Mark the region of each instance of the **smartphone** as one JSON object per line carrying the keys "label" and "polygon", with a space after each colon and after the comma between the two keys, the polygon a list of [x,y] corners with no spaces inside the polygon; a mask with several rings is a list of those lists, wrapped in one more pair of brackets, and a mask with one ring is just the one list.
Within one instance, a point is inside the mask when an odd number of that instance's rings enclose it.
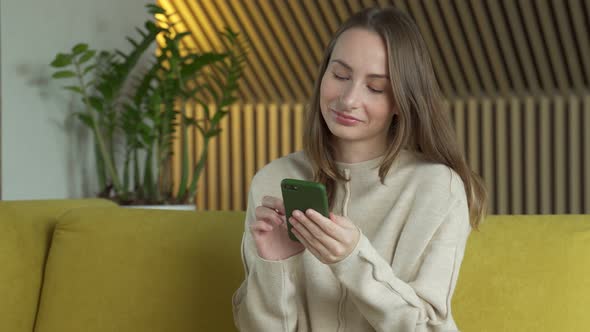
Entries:
{"label": "smartphone", "polygon": [[292,232],[292,226],[288,221],[294,210],[298,210],[304,212],[308,209],[313,209],[329,219],[329,210],[327,193],[324,185],[316,182],[293,179],[286,178],[281,181],[281,188],[286,214],[289,239],[299,242],[299,241]]}

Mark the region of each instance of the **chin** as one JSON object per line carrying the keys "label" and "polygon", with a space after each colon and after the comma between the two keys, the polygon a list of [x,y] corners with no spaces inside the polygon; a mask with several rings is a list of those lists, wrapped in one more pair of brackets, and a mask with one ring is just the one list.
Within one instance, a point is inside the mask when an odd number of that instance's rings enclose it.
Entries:
{"label": "chin", "polygon": [[331,133],[335,138],[349,141],[350,140],[357,140],[360,138],[359,135],[349,128],[341,128],[335,127],[337,128],[331,128],[329,127]]}

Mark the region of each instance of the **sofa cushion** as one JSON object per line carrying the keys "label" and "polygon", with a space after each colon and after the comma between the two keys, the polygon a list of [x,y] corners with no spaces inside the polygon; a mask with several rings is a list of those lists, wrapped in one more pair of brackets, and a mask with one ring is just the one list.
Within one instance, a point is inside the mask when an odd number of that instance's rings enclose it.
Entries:
{"label": "sofa cushion", "polygon": [[52,232],[58,216],[69,210],[89,206],[116,206],[111,201],[97,199],[81,199],[77,200],[42,200],[20,201],[0,201],[0,331],[23,332],[32,332],[37,311],[45,261]]}
{"label": "sofa cushion", "polygon": [[46,269],[45,279],[36,329],[37,332],[106,331],[231,331],[233,327],[231,296],[243,278],[240,256],[240,245],[243,228],[244,212],[199,212],[144,210],[120,208],[75,210],[62,217],[56,227]]}
{"label": "sofa cushion", "polygon": [[590,215],[557,215],[531,216],[489,216],[481,228],[481,232],[473,232],[469,239],[453,302],[453,313],[459,327],[464,332],[477,331],[486,332],[517,331],[521,332],[585,331],[590,324],[590,317],[587,313],[590,303]]}

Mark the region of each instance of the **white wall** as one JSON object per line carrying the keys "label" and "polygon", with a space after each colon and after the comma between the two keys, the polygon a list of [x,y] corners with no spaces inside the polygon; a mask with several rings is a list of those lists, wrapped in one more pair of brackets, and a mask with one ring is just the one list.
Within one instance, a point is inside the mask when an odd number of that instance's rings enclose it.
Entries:
{"label": "white wall", "polygon": [[128,45],[124,37],[128,35],[137,36],[134,27],[142,25],[147,16],[144,5],[155,1],[141,0],[1,0],[0,4],[1,118],[1,196],[2,200],[23,199],[69,198],[94,196],[97,190],[96,177],[92,160],[91,137],[88,130],[68,116],[75,106],[74,97],[61,89],[62,83],[50,79],[53,70],[49,65],[56,53],[70,50],[76,42],[88,42],[92,48],[111,50],[115,48],[126,50]]}

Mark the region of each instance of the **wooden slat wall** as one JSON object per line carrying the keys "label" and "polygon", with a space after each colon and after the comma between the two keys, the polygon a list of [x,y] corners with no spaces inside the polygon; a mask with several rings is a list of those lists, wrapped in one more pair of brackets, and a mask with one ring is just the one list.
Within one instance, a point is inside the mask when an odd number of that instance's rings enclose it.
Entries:
{"label": "wooden slat wall", "polygon": [[[580,213],[590,213],[590,131],[585,129],[590,127],[590,96],[580,98],[572,95],[568,97],[543,98],[477,99],[456,100],[445,105],[451,112],[458,138],[470,166],[485,179],[490,195],[490,212],[495,214]],[[269,162],[279,157],[301,149],[304,109],[302,104],[258,104],[234,107],[223,124],[223,133],[212,142],[210,158],[199,187],[197,207],[214,210],[221,209],[240,210],[245,208],[247,193],[251,179],[255,172]]]}
{"label": "wooden slat wall", "polygon": [[[184,45],[199,52],[217,49],[221,44],[217,32],[227,26],[239,32],[248,40],[251,47],[244,77],[240,84],[240,98],[224,125],[225,132],[212,144],[208,167],[200,184],[197,205],[206,209],[243,209],[251,177],[262,165],[301,146],[302,111],[311,91],[322,52],[336,28],[354,12],[364,7],[393,5],[410,14],[418,24],[432,57],[434,70],[454,119],[458,136],[463,145],[470,165],[484,177],[490,189],[491,213],[590,213],[590,97],[590,0],[240,0],[157,0],[167,11],[178,13],[178,31],[191,30],[195,36]],[[202,141],[195,136],[193,149],[197,152]]]}
{"label": "wooden slat wall", "polygon": [[336,28],[353,13],[362,8],[377,6],[394,6],[408,13],[417,22],[433,59],[433,65],[441,88],[447,98],[489,97],[519,95],[583,94],[588,92],[590,83],[590,0],[342,0],[158,0],[170,12],[178,13],[179,30],[192,30],[194,37],[186,42],[187,46],[203,52],[215,49],[221,45],[217,32],[227,26],[242,33],[251,45],[245,76],[240,86],[240,95],[244,103],[304,103],[311,91],[322,52]]}
{"label": "wooden slat wall", "polygon": [[[208,161],[199,181],[196,202],[198,208],[212,210],[240,210],[245,209],[248,190],[253,176],[255,172],[271,161],[285,155],[302,149],[303,141],[302,134],[303,128],[304,108],[302,104],[251,104],[247,105],[234,105],[221,124],[222,133],[211,140]],[[191,149],[192,154],[190,159],[194,165],[202,147],[202,139],[196,131],[191,131],[189,141],[197,142]],[[180,157],[177,153],[176,158],[173,162],[175,171],[174,175],[177,183],[180,175]],[[194,113],[188,113],[198,117],[204,116],[202,110],[197,106]]]}
{"label": "wooden slat wall", "polygon": [[590,96],[581,98],[573,95],[568,97],[538,98],[483,99],[457,100],[449,105],[460,143],[465,149],[465,153],[470,166],[484,178],[489,191],[491,212],[496,214],[577,213],[590,213],[590,135],[586,128],[590,128]]}

